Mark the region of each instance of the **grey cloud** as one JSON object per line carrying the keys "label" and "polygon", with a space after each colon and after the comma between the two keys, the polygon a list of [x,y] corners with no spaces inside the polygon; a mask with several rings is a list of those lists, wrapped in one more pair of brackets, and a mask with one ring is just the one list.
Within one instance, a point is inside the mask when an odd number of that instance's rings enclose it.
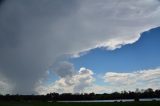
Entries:
{"label": "grey cloud", "polygon": [[0,0],[0,6],[4,1],[6,0]]}
{"label": "grey cloud", "polygon": [[[74,7],[74,1],[71,0],[67,2],[63,1],[55,0],[54,1],[50,0],[17,0],[11,1],[9,0],[4,3],[0,11],[0,18],[1,16],[0,23],[1,23],[0,28],[0,64],[1,72],[11,80],[13,81],[13,85],[16,86],[13,92],[14,93],[29,94],[34,93],[34,89],[35,85],[38,81],[44,74],[50,65],[54,62],[55,58],[62,54],[63,48],[61,50],[60,46],[57,46],[57,37],[52,36],[50,23],[56,23],[59,18],[64,17],[70,14]],[[54,25],[53,28],[54,30]]]}
{"label": "grey cloud", "polygon": [[68,77],[72,76],[75,72],[75,70],[73,64],[70,63],[66,61],[60,61],[55,63],[51,66],[53,67],[49,69],[53,70],[54,73],[61,77]]}

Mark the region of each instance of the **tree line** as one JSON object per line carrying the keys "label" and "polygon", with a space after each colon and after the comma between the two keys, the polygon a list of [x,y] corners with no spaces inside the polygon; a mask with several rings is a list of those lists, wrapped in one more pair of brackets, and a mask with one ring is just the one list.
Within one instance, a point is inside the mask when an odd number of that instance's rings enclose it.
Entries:
{"label": "tree line", "polygon": [[68,93],[63,93],[61,94],[53,92],[54,93],[49,93],[45,95],[17,95],[19,94],[13,95],[8,94],[4,95],[0,95],[0,101],[35,101],[33,100],[38,101],[63,101],[68,100],[66,101],[73,100],[71,101],[78,100],[107,100],[124,99],[135,99],[137,102],[139,99],[140,98],[160,98],[160,89],[154,90],[150,88],[149,88],[145,90],[142,90],[136,89],[136,91],[124,91],[120,92],[106,93],[101,94],[89,93],[74,93],[76,94]]}

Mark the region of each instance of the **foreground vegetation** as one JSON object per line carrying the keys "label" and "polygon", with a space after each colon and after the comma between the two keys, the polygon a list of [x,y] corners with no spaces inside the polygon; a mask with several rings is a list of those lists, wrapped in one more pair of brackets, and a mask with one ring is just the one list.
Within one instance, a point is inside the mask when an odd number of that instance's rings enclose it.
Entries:
{"label": "foreground vegetation", "polygon": [[17,102],[13,101],[15,102],[11,101],[10,102],[4,101],[0,101],[0,106],[160,106],[160,101],[143,102],[121,102],[105,103],[94,103],[96,102],[88,103],[63,103],[55,102],[51,103],[47,102],[40,102],[36,101],[32,102],[34,101],[30,102]]}

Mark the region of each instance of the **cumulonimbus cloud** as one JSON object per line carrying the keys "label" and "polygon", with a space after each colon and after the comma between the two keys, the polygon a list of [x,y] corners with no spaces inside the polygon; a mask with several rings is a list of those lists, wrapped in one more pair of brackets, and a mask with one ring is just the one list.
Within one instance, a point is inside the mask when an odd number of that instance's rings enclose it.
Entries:
{"label": "cumulonimbus cloud", "polygon": [[121,1],[117,0],[69,0],[16,0],[6,0],[1,3],[0,8],[0,72],[4,74],[8,80],[12,81],[15,87],[12,93],[30,94],[34,92],[33,88],[34,88],[39,79],[43,77],[47,69],[55,62],[57,58],[65,54],[76,54],[80,52],[89,50],[98,47],[105,47],[112,50],[126,44],[135,42],[139,37],[141,32],[145,31],[152,28],[160,25],[160,4],[159,0],[148,0],[144,1],[136,0],[125,0]]}

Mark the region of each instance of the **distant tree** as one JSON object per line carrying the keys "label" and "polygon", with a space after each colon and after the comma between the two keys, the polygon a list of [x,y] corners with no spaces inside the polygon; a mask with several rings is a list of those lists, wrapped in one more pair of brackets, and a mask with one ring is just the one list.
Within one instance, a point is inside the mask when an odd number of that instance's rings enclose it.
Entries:
{"label": "distant tree", "polygon": [[53,92],[54,93],[49,93],[45,95],[15,95],[5,94],[7,95],[0,95],[0,102],[1,100],[10,101],[31,101],[35,100],[44,101],[49,101],[66,100],[101,100],[118,99],[134,99],[135,101],[139,101],[140,98],[160,98],[160,89],[155,90],[155,92],[152,88],[148,88],[148,89],[142,91],[142,90],[137,89],[133,92],[134,91],[130,91],[114,92],[109,94],[107,93],[100,94],[90,93],[78,93],[74,94],[70,93],[65,93],[61,94]]}
{"label": "distant tree", "polygon": [[137,97],[135,98],[134,99],[135,102],[139,102],[139,98]]}

